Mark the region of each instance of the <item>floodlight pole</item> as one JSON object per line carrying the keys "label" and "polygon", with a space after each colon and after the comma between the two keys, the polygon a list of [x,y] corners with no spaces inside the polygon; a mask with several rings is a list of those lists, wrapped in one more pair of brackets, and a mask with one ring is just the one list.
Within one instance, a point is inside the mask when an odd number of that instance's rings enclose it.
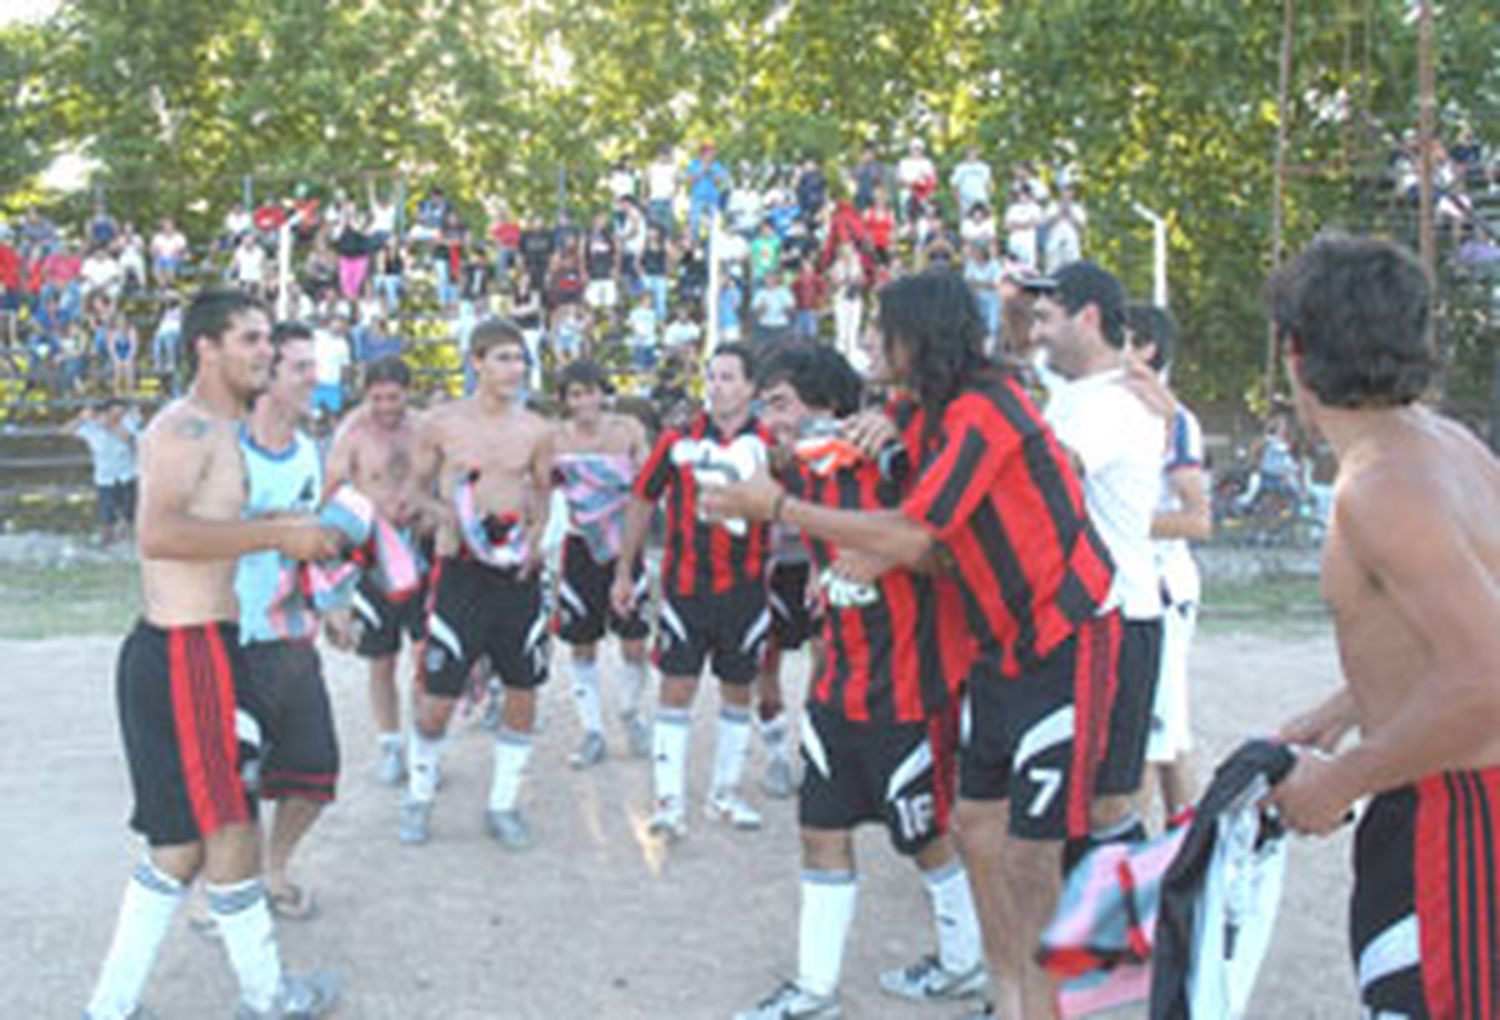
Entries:
{"label": "floodlight pole", "polygon": [[1167,226],[1163,217],[1139,202],[1134,202],[1133,209],[1137,215],[1150,222],[1153,228],[1153,303],[1165,310],[1168,306],[1168,271]]}

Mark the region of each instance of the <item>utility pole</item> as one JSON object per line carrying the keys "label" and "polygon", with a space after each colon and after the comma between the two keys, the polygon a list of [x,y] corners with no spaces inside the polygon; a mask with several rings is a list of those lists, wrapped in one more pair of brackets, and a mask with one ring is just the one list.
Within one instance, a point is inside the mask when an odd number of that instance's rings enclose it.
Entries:
{"label": "utility pole", "polygon": [[[1433,26],[1434,14],[1432,0],[1417,0],[1418,56],[1419,217],[1418,235],[1420,260],[1432,284],[1433,312],[1437,309],[1437,253],[1434,208],[1434,152],[1436,140],[1435,49]],[[1434,328],[1434,343],[1437,332]]]}

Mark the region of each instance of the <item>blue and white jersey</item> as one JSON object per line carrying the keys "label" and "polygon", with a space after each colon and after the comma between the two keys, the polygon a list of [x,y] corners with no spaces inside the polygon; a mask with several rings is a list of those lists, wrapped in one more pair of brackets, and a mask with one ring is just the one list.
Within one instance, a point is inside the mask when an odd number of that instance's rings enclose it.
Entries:
{"label": "blue and white jersey", "polygon": [[[309,639],[316,635],[317,618],[308,604],[299,566],[286,560],[279,551],[265,550],[240,557],[234,582],[240,609],[241,643]],[[298,432],[290,446],[278,451],[263,448],[242,427],[240,441],[245,466],[247,495],[243,516],[249,518],[288,513],[311,514],[317,511],[322,493],[323,481],[321,460],[315,442]]]}
{"label": "blue and white jersey", "polygon": [[[1204,467],[1204,449],[1201,428],[1194,414],[1180,403],[1169,428],[1164,460],[1159,513],[1175,512],[1181,509],[1181,503],[1173,488],[1172,476],[1177,471]],[[1200,601],[1201,581],[1198,568],[1186,539],[1158,539],[1155,543],[1155,558],[1163,590],[1172,605]]]}

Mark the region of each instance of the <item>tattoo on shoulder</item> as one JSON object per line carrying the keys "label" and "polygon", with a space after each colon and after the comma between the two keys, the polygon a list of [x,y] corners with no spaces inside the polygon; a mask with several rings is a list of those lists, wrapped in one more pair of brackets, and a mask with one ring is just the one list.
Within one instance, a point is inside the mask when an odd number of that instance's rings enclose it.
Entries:
{"label": "tattoo on shoulder", "polygon": [[192,440],[200,440],[209,435],[213,427],[212,422],[204,418],[194,417],[186,417],[176,424],[175,434],[181,438]]}

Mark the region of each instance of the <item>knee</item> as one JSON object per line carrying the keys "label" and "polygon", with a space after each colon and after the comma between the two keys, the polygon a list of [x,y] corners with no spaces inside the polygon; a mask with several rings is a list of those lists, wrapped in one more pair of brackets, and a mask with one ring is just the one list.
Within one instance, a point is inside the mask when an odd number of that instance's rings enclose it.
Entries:
{"label": "knee", "polygon": [[1003,802],[992,802],[961,800],[955,810],[954,837],[959,849],[966,861],[998,861],[1006,835],[1006,827]]}
{"label": "knee", "polygon": [[666,677],[662,683],[659,697],[662,705],[671,708],[685,708],[691,705],[696,691],[696,681],[690,678],[676,677]]}
{"label": "knee", "polygon": [[801,832],[802,854],[802,864],[805,869],[819,871],[853,871],[855,866],[851,834],[846,830],[828,830],[803,828]]}
{"label": "knee", "polygon": [[751,705],[751,690],[750,685],[724,682],[721,686],[721,700],[725,705],[747,708]]}

